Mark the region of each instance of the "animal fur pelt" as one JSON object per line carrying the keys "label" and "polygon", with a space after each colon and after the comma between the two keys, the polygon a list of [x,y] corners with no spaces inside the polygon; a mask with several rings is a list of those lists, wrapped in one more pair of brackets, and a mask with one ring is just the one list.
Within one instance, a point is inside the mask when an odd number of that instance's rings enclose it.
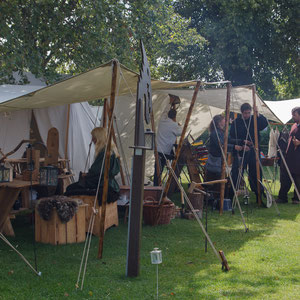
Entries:
{"label": "animal fur pelt", "polygon": [[64,196],[58,195],[42,198],[38,201],[37,205],[37,209],[40,215],[43,219],[47,221],[50,220],[53,210],[53,208],[56,208],[58,216],[63,223],[67,223],[70,219],[71,220],[74,215],[77,212],[78,208],[78,206],[83,202],[79,199],[75,199]]}

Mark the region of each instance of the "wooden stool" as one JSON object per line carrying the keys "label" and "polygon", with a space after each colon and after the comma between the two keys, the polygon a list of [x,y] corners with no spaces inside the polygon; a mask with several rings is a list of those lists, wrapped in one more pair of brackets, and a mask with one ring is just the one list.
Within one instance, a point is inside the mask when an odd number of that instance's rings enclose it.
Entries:
{"label": "wooden stool", "polygon": [[[118,216],[117,201],[114,201],[116,202],[106,204],[106,214],[105,218],[104,231],[113,226],[118,226],[119,224]],[[73,196],[69,196],[72,198],[81,199],[83,203],[88,205],[86,208],[86,221],[85,225],[86,231],[87,233],[88,231],[89,224],[93,209],[95,198],[95,196],[85,195],[75,195]],[[94,225],[92,230],[92,234],[98,236],[100,236],[100,228],[101,210],[101,206],[99,206],[98,201],[97,199],[96,202],[96,210],[97,208],[98,212],[96,215]]]}
{"label": "wooden stool", "polygon": [[84,204],[79,206],[77,212],[70,221],[66,223],[62,223],[58,216],[55,207],[53,210],[50,220],[46,221],[41,218],[36,207],[35,212],[35,241],[43,243],[49,243],[55,245],[62,244],[75,243],[79,243],[85,241],[86,234],[85,229],[85,217],[86,209],[87,205]]}

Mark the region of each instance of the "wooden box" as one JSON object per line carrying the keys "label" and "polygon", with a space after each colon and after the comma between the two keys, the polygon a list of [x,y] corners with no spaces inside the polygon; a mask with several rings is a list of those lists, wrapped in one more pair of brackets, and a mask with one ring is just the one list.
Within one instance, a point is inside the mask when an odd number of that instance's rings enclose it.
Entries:
{"label": "wooden box", "polygon": [[[104,231],[113,226],[118,226],[119,224],[118,216],[117,201],[115,202],[106,204],[106,211],[104,227]],[[90,219],[92,215],[95,198],[95,196],[83,195],[79,195],[74,196],[69,196],[72,198],[81,199],[86,206],[85,221],[85,231],[88,232],[89,227]],[[96,200],[96,208],[98,211],[95,218],[93,229],[91,230],[93,235],[100,236],[100,231],[101,209],[101,205],[99,208],[98,200]]]}
{"label": "wooden box", "polygon": [[55,245],[73,243],[79,243],[85,241],[86,233],[85,227],[86,209],[86,205],[80,205],[77,212],[70,221],[66,223],[62,223],[58,216],[55,207],[52,213],[51,219],[48,221],[42,220],[36,208],[35,212],[35,240],[38,242],[50,244]]}

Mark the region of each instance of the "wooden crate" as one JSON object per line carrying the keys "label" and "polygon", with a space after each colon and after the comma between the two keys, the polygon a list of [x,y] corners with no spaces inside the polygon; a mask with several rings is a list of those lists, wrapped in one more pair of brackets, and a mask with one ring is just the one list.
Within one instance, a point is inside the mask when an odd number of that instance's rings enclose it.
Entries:
{"label": "wooden crate", "polygon": [[62,223],[58,216],[55,208],[49,221],[46,221],[41,218],[36,208],[35,210],[35,240],[38,242],[56,245],[63,244],[75,243],[79,243],[85,241],[86,233],[85,227],[86,209],[87,205],[80,205],[77,212],[70,221],[66,223]]}
{"label": "wooden crate", "polygon": [[[115,202],[106,204],[106,214],[105,218],[104,231],[113,226],[118,226],[119,224],[118,216],[117,201]],[[81,196],[75,195],[77,196],[69,196],[77,199],[81,199],[83,203],[87,204],[86,209],[85,220],[86,218],[85,224],[86,232],[88,232],[89,225],[92,214],[95,198],[95,196],[83,195],[79,195]],[[101,205],[99,208],[98,201],[96,201],[96,208],[98,212],[96,216],[92,232],[93,235],[100,236],[100,231],[101,209]]]}

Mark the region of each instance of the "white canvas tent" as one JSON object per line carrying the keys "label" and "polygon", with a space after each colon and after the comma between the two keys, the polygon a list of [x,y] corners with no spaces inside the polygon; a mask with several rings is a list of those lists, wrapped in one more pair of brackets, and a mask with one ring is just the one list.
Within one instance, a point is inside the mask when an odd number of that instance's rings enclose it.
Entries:
{"label": "white canvas tent", "polygon": [[[20,115],[22,110],[27,111],[31,109],[36,110],[66,104],[76,103],[110,97],[111,90],[112,68],[112,63],[110,62],[104,65],[57,83],[50,86],[37,89],[28,93],[24,90],[22,95],[14,97],[0,103],[0,112],[13,112]],[[125,159],[130,170],[132,151],[129,147],[133,145],[133,141],[135,110],[135,96],[137,84],[138,74],[118,63],[116,103],[114,113],[116,117],[117,130],[120,134],[120,143],[125,153]],[[187,133],[191,130],[191,134],[196,137],[200,135],[207,127],[211,119],[211,113],[214,115],[224,111],[226,100],[226,89],[215,88],[222,83],[203,83],[203,87],[211,88],[199,92]],[[193,88],[196,84],[196,81],[179,82],[170,82],[158,80],[152,80],[153,105],[156,127],[163,112],[169,109],[169,100],[168,93],[178,95],[181,100],[181,104],[178,115],[178,121],[183,124],[192,98]],[[252,91],[250,86],[232,88],[231,111],[238,112],[241,104],[247,102],[252,104]],[[280,122],[273,112],[266,106],[262,99],[256,94],[258,108],[260,113],[262,113],[269,119]],[[146,175],[151,176],[153,173],[152,168],[154,164],[154,160],[153,153],[148,153],[149,157],[147,158]],[[73,143],[81,146],[83,143],[74,139]],[[70,151],[77,148],[69,147]],[[40,121],[45,121],[42,116]],[[86,141],[86,146],[89,142],[90,141]]]}
{"label": "white canvas tent", "polygon": [[293,99],[277,101],[264,101],[265,103],[268,107],[277,117],[283,124],[285,124],[289,121],[291,120],[291,112],[294,107],[300,106],[300,98],[296,99]]}
{"label": "white canvas tent", "polygon": [[[0,113],[0,147],[2,152],[6,153],[14,149],[19,142],[24,139],[29,139],[30,133],[30,125],[33,112],[42,141],[46,144],[48,131],[52,127],[56,127],[59,132],[59,154],[61,158],[66,158],[65,148],[65,144],[67,128],[68,105],[64,104],[59,106],[36,109],[26,109],[15,111],[11,111],[4,113]],[[99,118],[96,119],[96,114],[101,118],[102,111],[102,107],[98,111],[87,103],[75,103],[70,105],[70,112],[67,156],[70,160],[70,165],[76,176],[84,169],[86,161],[88,155],[89,145],[91,138],[90,133],[94,126],[95,121],[98,127],[100,125]],[[4,85],[0,87],[0,103],[12,97],[19,96],[40,89],[42,86],[20,85]],[[20,158],[25,150],[26,144],[23,144],[21,148],[9,158]],[[93,157],[93,151],[90,156]]]}

